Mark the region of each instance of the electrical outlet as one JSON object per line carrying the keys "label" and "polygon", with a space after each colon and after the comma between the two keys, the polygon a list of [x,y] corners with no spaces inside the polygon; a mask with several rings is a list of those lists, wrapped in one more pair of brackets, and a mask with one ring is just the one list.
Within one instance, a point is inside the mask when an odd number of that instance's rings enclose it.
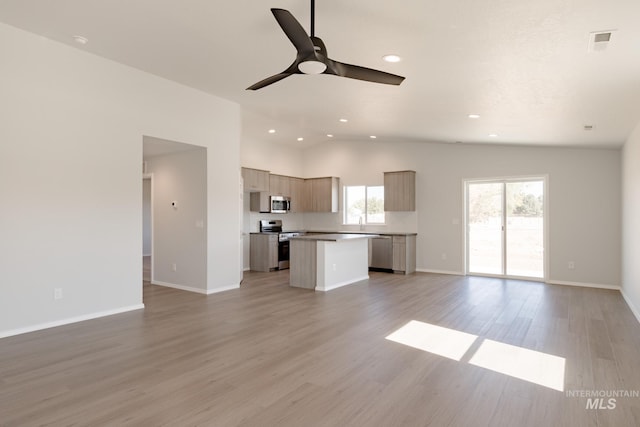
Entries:
{"label": "electrical outlet", "polygon": [[575,269],[575,262],[573,261],[569,261],[568,264],[568,269],[572,270]]}
{"label": "electrical outlet", "polygon": [[332,266],[334,272],[337,271],[337,265],[334,263]]}
{"label": "electrical outlet", "polygon": [[62,288],[54,288],[54,300],[58,300],[63,298],[63,295]]}
{"label": "electrical outlet", "polygon": [[178,264],[174,263],[172,265],[172,271],[176,272],[177,270],[177,265]]}

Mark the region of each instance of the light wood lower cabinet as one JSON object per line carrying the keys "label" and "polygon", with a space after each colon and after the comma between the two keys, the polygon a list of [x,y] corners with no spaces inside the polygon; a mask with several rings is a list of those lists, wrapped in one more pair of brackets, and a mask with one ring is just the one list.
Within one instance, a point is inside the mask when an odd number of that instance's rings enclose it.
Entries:
{"label": "light wood lower cabinet", "polygon": [[416,236],[413,235],[392,236],[393,242],[393,273],[408,274],[415,272],[416,266]]}
{"label": "light wood lower cabinet", "polygon": [[261,271],[266,272],[274,270],[278,268],[278,234],[251,234],[250,239],[250,269],[254,271]]}

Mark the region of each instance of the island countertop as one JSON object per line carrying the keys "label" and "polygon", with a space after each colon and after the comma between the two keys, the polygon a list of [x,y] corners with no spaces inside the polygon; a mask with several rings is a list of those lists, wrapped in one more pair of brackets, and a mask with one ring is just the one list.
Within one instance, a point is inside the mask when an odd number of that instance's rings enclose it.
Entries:
{"label": "island countertop", "polygon": [[418,234],[415,232],[401,232],[371,231],[358,230],[344,231],[333,231],[311,230],[303,230],[307,233],[311,233],[326,234],[324,233],[333,234],[356,234],[360,235],[364,234],[376,237],[383,236],[415,236]]}
{"label": "island countertop", "polygon": [[352,240],[357,239],[362,239],[378,237],[380,236],[376,234],[345,233],[332,233],[330,234],[319,234],[303,235],[289,238],[292,240],[317,241],[325,241],[336,242]]}

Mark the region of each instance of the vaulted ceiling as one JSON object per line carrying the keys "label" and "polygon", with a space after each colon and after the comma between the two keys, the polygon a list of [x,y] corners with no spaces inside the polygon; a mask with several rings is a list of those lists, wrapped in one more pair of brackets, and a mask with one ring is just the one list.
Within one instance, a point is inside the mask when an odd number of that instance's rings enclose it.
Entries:
{"label": "vaulted ceiling", "polygon": [[[284,70],[293,62],[296,52],[269,10],[273,7],[288,9],[309,32],[310,2],[306,0],[233,1],[205,0],[1,0],[0,21],[241,104],[243,112],[243,131],[246,138],[270,139],[292,145],[318,144],[333,140],[367,140],[373,135],[380,141],[416,141],[548,145],[619,148],[640,118],[640,3],[636,0],[543,0],[533,1],[499,0],[402,1],[370,0],[316,0],[316,32],[324,41],[332,59],[405,76],[406,80],[397,87],[326,75],[296,75],[257,91],[244,90],[251,84]],[[589,52],[590,33],[611,31],[610,41]],[[403,58],[400,63],[384,63],[382,56],[393,52]],[[89,40],[85,45],[73,41],[76,34]]]}

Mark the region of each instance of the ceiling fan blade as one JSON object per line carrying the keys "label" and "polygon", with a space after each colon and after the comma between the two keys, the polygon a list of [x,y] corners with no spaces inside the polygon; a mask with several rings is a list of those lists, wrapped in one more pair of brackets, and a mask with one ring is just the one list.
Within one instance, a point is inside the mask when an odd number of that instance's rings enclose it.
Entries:
{"label": "ceiling fan blade", "polygon": [[315,51],[314,46],[309,36],[301,25],[289,11],[282,9],[272,8],[271,11],[284,32],[298,51],[299,56],[305,57],[314,54]]}
{"label": "ceiling fan blade", "polygon": [[337,61],[329,60],[330,64],[325,73],[338,75],[339,76],[378,83],[394,85],[400,85],[405,78],[401,76],[381,71],[359,66],[342,63]]}
{"label": "ceiling fan blade", "polygon": [[274,75],[254,84],[245,90],[257,90],[277,82],[295,73],[287,72],[283,72],[278,74]]}

